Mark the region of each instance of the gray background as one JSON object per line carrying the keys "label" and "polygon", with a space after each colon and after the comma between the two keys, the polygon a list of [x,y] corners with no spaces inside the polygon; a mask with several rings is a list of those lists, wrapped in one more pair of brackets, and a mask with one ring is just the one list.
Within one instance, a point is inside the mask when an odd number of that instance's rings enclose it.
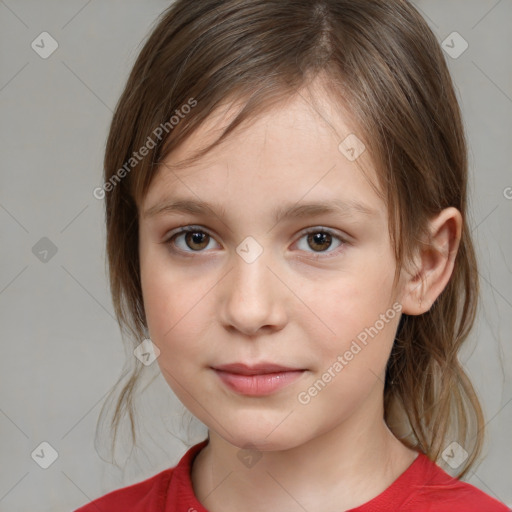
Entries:
{"label": "gray background", "polygon": [[[101,184],[102,157],[110,119],[128,73],[148,31],[168,2],[161,0],[74,0],[70,1],[0,0],[0,106],[1,164],[0,201],[0,315],[3,353],[0,362],[0,511],[70,511],[108,491],[142,480],[176,463],[188,445],[201,439],[206,430],[198,422],[188,431],[182,419],[184,410],[161,377],[153,382],[141,402],[143,451],[134,450],[124,472],[101,459],[92,441],[101,404],[121,372],[125,355],[110,299],[105,270],[103,203],[92,196],[92,190]],[[456,59],[447,56],[465,119],[470,150],[472,227],[479,255],[483,298],[478,321],[462,357],[481,397],[487,421],[488,434],[483,461],[466,480],[512,507],[512,350],[510,339],[512,310],[511,241],[512,177],[512,143],[511,0],[418,0],[413,3],[420,9],[441,43],[455,30],[469,43],[469,48]],[[30,45],[44,30],[50,33],[60,46],[48,59],[42,59]],[[57,451],[58,457],[48,469],[42,469],[30,455],[45,440]],[[41,261],[34,253],[46,236],[58,250]]]}

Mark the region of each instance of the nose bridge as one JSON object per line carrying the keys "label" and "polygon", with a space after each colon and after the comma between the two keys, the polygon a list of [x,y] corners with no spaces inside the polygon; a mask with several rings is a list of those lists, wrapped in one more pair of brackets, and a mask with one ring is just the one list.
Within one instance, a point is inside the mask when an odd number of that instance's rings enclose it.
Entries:
{"label": "nose bridge", "polygon": [[269,250],[264,248],[263,245],[251,236],[247,236],[236,248],[236,256],[234,259],[234,268],[233,285],[238,288],[232,291],[243,296],[248,296],[252,302],[256,298],[262,298],[261,295],[270,290],[271,284],[267,281],[273,277],[267,266],[269,263]]}
{"label": "nose bridge", "polygon": [[282,319],[281,311],[282,305],[278,299],[279,291],[276,287],[278,279],[270,269],[273,265],[270,256],[270,251],[265,249],[255,238],[248,236],[237,246],[230,275],[227,281],[228,286],[224,296],[224,306],[225,322],[234,326],[238,329],[245,332],[256,332],[261,326],[279,323]]}

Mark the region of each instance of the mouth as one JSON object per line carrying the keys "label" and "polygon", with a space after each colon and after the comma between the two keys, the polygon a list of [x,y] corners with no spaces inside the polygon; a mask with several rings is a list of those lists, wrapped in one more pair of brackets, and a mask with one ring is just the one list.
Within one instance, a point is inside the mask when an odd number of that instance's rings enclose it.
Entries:
{"label": "mouth", "polygon": [[243,395],[252,396],[262,396],[269,395],[285,387],[300,378],[306,370],[304,369],[288,367],[271,363],[263,363],[255,365],[248,365],[241,363],[230,364],[212,367],[215,372],[223,384],[231,390]]}

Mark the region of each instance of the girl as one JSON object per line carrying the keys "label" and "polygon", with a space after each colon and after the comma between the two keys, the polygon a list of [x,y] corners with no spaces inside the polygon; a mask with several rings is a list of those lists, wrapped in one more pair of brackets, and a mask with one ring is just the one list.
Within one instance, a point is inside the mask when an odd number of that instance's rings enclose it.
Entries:
{"label": "girl", "polygon": [[[130,336],[137,366],[121,394],[113,422],[115,433],[123,407],[128,407],[135,442],[130,396],[145,365],[155,356],[164,379],[187,408],[208,427],[208,438],[189,449],[177,465],[141,482],[102,496],[78,511],[203,512],[324,511],[505,512],[507,507],[460,479],[476,461],[482,446],[484,421],[476,393],[456,357],[473,324],[478,292],[475,256],[466,221],[467,153],[460,110],[439,42],[416,10],[404,0],[353,0],[178,0],[165,12],[138,57],[113,118],[105,155],[105,185],[94,193],[106,200],[107,246],[112,294],[120,326]],[[458,472],[455,479],[435,463],[443,461]]]}

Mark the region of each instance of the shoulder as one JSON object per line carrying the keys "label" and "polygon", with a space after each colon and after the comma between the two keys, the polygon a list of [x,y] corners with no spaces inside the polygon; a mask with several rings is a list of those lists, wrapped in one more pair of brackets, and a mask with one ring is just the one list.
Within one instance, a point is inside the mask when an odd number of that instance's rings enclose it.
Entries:
{"label": "shoulder", "polygon": [[150,512],[162,510],[164,502],[174,468],[169,468],[157,474],[140,482],[112,491],[92,501],[76,510],[74,512],[95,512],[102,510],[113,512],[120,511],[124,512],[128,511],[133,512]]}
{"label": "shoulder", "polygon": [[208,439],[189,448],[175,467],[168,468],[140,482],[113,491],[86,504],[73,512],[161,512],[165,510],[181,510],[188,504],[187,510],[191,505],[197,510],[202,510],[201,506],[195,497],[190,477],[191,466],[194,458],[201,449],[208,443]]}
{"label": "shoulder", "polygon": [[423,454],[421,454],[422,478],[417,483],[410,497],[404,505],[403,511],[427,512],[511,512],[510,508],[471,484],[454,478]]}

